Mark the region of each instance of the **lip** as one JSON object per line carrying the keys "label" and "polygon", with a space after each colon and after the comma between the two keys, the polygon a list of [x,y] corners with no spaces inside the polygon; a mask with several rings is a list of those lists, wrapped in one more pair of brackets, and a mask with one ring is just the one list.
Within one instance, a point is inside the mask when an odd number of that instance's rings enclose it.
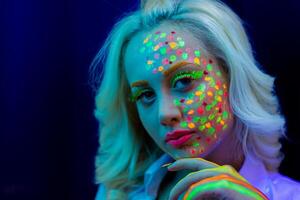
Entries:
{"label": "lip", "polygon": [[176,148],[180,147],[181,146],[185,143],[192,137],[195,132],[196,131],[188,130],[177,130],[167,133],[165,141],[166,141],[166,143],[171,145]]}

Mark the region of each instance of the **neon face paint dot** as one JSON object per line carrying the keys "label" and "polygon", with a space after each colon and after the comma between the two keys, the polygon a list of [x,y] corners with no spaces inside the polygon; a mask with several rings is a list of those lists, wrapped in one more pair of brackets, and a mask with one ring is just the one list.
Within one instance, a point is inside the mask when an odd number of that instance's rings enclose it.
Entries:
{"label": "neon face paint dot", "polygon": [[229,115],[227,111],[224,111],[222,115],[223,120],[224,119],[227,119]]}
{"label": "neon face paint dot", "polygon": [[187,116],[187,121],[190,122],[192,121],[192,117],[191,116]]}
{"label": "neon face paint dot", "polygon": [[209,80],[210,82],[211,78],[207,76],[203,79],[208,82]]}
{"label": "neon face paint dot", "polygon": [[171,55],[170,57],[170,61],[175,62],[177,58],[175,55]]}
{"label": "neon face paint dot", "polygon": [[[200,57],[200,51],[199,50],[195,50],[194,53],[194,54],[196,57]],[[199,60],[199,62],[200,62],[200,61]]]}
{"label": "neon face paint dot", "polygon": [[188,53],[185,53],[185,51],[182,55],[182,59],[186,59],[184,60],[188,59]]}
{"label": "neon face paint dot", "polygon": [[154,56],[155,59],[159,59],[160,55],[161,54],[155,53]]}
{"label": "neon face paint dot", "polygon": [[165,38],[167,34],[163,32],[163,33],[160,34],[160,38]]}
{"label": "neon face paint dot", "polygon": [[152,60],[148,60],[147,63],[148,65],[152,65],[153,63],[153,61]]}
{"label": "neon face paint dot", "polygon": [[186,128],[188,124],[187,122],[181,122],[180,125],[181,127]]}
{"label": "neon face paint dot", "polygon": [[220,122],[222,118],[219,116],[216,121],[218,124]]}
{"label": "neon face paint dot", "polygon": [[170,42],[169,45],[171,49],[175,49],[177,47],[177,43],[175,42]]}
{"label": "neon face paint dot", "polygon": [[205,125],[201,125],[201,127],[200,125],[198,129],[201,131],[203,131],[205,129]]}
{"label": "neon face paint dot", "polygon": [[225,130],[228,126],[226,123],[223,127],[223,130]]}
{"label": "neon face paint dot", "polygon": [[197,96],[199,96],[204,92],[200,91],[196,91],[195,94]]}
{"label": "neon face paint dot", "polygon": [[193,100],[190,99],[186,101],[186,104],[189,105],[193,103]]}
{"label": "neon face paint dot", "polygon": [[188,127],[191,129],[193,129],[195,126],[195,124],[193,123],[188,123]]}
{"label": "neon face paint dot", "polygon": [[169,60],[166,58],[162,60],[162,64],[165,65],[169,64]]}
{"label": "neon face paint dot", "polygon": [[199,147],[201,145],[197,142],[195,142],[194,144],[193,142],[193,147]]}
{"label": "neon face paint dot", "polygon": [[216,75],[220,77],[221,76],[221,72],[219,70],[218,72],[217,70]]}
{"label": "neon face paint dot", "polygon": [[156,68],[152,70],[152,73],[156,74],[157,73],[157,69]]}
{"label": "neon face paint dot", "polygon": [[183,47],[185,46],[185,42],[182,40],[181,39],[178,43],[178,46],[182,48]]}
{"label": "neon face paint dot", "polygon": [[188,115],[190,115],[194,114],[194,110],[190,110],[188,113]]}
{"label": "neon face paint dot", "polygon": [[197,88],[199,90],[203,92],[204,92],[204,91],[206,88],[205,84],[201,83]]}
{"label": "neon face paint dot", "polygon": [[194,59],[194,63],[198,65],[200,65],[200,61],[199,58],[195,57]]}
{"label": "neon face paint dot", "polygon": [[225,123],[222,119],[220,122],[221,125],[224,125]]}
{"label": "neon face paint dot", "polygon": [[211,127],[211,123],[209,122],[208,121],[205,125],[206,128],[210,128]]}
{"label": "neon face paint dot", "polygon": [[213,96],[213,93],[210,91],[208,91],[207,94],[209,96]]}
{"label": "neon face paint dot", "polygon": [[159,70],[160,72],[164,70],[164,68],[165,67],[161,66],[158,68],[158,72]]}
{"label": "neon face paint dot", "polygon": [[208,117],[209,120],[213,120],[215,118],[215,114],[210,114]]}
{"label": "neon face paint dot", "polygon": [[210,71],[212,71],[212,65],[210,64],[207,65],[207,70]]}
{"label": "neon face paint dot", "polygon": [[201,119],[199,118],[201,117],[197,116],[193,118],[193,122],[196,123]]}
{"label": "neon face paint dot", "polygon": [[208,133],[209,135],[213,135],[215,132],[215,128],[212,127],[208,129]]}
{"label": "neon face paint dot", "polygon": [[223,95],[223,90],[219,90],[217,93],[220,95]]}
{"label": "neon face paint dot", "polygon": [[162,47],[160,50],[160,52],[162,55],[166,54],[167,50],[167,48],[166,47]]}
{"label": "neon face paint dot", "polygon": [[211,105],[207,105],[205,109],[208,111],[210,111],[212,107]]}
{"label": "neon face paint dot", "polygon": [[174,101],[173,102],[175,106],[180,106],[181,103],[180,102],[178,99],[174,99]]}
{"label": "neon face paint dot", "polygon": [[201,125],[202,124],[205,124],[207,121],[207,117],[202,117],[200,120]]}
{"label": "neon face paint dot", "polygon": [[204,113],[204,109],[201,107],[200,106],[197,110],[197,113],[201,115]]}

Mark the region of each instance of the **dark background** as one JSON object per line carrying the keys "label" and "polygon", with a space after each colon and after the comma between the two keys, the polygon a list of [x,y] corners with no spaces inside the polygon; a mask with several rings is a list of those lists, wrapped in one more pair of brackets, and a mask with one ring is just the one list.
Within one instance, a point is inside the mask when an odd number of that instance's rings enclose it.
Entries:
{"label": "dark background", "polygon": [[[97,123],[93,116],[94,103],[92,90],[88,87],[88,67],[104,40],[113,25],[122,13],[127,12],[137,7],[137,1],[97,0],[84,1],[76,0],[0,0],[0,139],[0,199],[60,199],[85,200],[94,198],[97,188],[93,183],[94,169],[94,157],[97,147]],[[299,77],[300,15],[300,4],[298,0],[277,1],[273,0],[226,0],[232,9],[243,19],[257,58],[267,72],[276,77],[276,91],[279,97],[283,112],[287,119],[287,134],[290,140],[283,140],[283,152],[287,155],[280,169],[282,173],[300,181],[299,165],[297,161],[299,157],[300,133],[299,125],[300,119]]]}

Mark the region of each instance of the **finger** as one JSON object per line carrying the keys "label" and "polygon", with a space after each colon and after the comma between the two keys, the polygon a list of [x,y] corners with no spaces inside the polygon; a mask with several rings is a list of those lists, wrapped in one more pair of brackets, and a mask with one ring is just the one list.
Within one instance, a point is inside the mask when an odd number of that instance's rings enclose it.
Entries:
{"label": "finger", "polygon": [[172,189],[170,193],[170,199],[178,199],[179,196],[184,192],[193,184],[205,179],[216,176],[221,175],[225,175],[229,177],[232,177],[240,181],[247,182],[241,175],[240,176],[233,167],[229,165],[226,165],[217,167],[214,168],[204,169],[200,171],[190,173],[178,182]]}
{"label": "finger", "polygon": [[187,170],[191,170],[196,171],[204,169],[211,168],[219,167],[220,166],[214,163],[201,158],[184,158],[176,161],[172,164],[168,166],[168,170],[170,171]]}
{"label": "finger", "polygon": [[200,198],[202,194],[208,191],[213,191],[219,189],[231,190],[243,195],[243,199],[249,199],[266,200],[268,199],[264,194],[257,189],[255,188],[251,185],[243,181],[235,179],[233,177],[222,174],[223,175],[220,175],[205,179],[191,185],[188,190],[184,196],[183,200],[192,199],[196,199]]}

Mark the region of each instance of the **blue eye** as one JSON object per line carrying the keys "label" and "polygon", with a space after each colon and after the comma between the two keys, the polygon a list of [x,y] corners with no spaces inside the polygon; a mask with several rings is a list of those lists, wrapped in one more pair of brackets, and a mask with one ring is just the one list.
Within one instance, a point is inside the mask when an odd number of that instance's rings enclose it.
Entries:
{"label": "blue eye", "polygon": [[184,89],[191,85],[191,83],[192,83],[194,79],[186,77],[181,79],[180,79],[175,82],[173,86],[175,88],[180,89]]}
{"label": "blue eye", "polygon": [[136,101],[140,100],[141,102],[145,104],[149,104],[153,102],[155,98],[155,95],[153,91],[149,90],[145,90],[138,93],[140,94],[136,97]]}

